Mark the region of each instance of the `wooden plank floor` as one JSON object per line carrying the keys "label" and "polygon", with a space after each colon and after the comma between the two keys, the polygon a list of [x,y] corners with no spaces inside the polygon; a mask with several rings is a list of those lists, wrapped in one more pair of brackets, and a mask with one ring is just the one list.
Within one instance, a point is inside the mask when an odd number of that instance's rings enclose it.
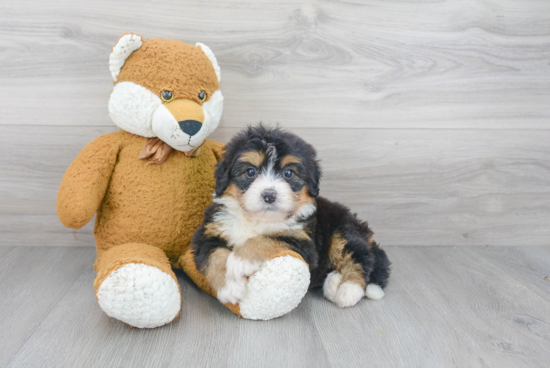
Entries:
{"label": "wooden plank floor", "polygon": [[385,247],[393,263],[393,273],[386,297],[380,301],[363,300],[354,308],[340,309],[324,299],[319,290],[311,291],[297,309],[282,318],[266,322],[240,320],[196,287],[183,273],[177,273],[184,299],[180,317],[168,326],[151,330],[134,329],[104,315],[95,301],[92,285],[95,274],[92,268],[96,250],[90,247],[0,247],[0,367],[142,367],[211,366],[246,367],[340,367],[363,366],[390,367],[547,367],[550,360],[550,279],[550,247]]}

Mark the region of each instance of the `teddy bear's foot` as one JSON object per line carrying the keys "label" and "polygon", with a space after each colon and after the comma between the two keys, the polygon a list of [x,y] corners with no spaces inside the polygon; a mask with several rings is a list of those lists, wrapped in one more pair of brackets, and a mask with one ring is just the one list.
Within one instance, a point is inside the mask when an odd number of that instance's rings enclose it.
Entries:
{"label": "teddy bear's foot", "polygon": [[179,313],[181,305],[181,298],[178,286],[172,277],[158,268],[140,263],[129,263],[115,270],[102,282],[97,293],[97,298],[100,306],[107,315],[122,321],[132,326],[142,328],[152,328],[162,326],[172,321]]}
{"label": "teddy bear's foot", "polygon": [[284,255],[271,259],[264,263],[256,273],[249,277],[244,298],[239,302],[240,314],[243,318],[257,320],[267,320],[279,317],[293,310],[300,302],[307,292],[310,281],[310,274],[308,265],[303,261],[291,255]]}

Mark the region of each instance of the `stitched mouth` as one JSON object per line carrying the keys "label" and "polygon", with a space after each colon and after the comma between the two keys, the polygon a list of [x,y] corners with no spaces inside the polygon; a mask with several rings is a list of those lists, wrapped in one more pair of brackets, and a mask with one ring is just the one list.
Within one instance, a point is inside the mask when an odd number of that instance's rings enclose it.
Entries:
{"label": "stitched mouth", "polygon": [[189,147],[195,148],[195,146],[191,145],[190,142],[192,137],[190,136],[187,144],[181,145],[177,145],[180,147],[187,146],[191,146]]}

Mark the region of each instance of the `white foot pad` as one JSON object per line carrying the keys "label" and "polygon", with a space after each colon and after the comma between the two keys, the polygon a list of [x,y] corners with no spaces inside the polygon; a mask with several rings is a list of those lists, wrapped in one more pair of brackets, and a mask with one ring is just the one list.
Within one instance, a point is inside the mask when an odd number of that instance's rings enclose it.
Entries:
{"label": "white foot pad", "polygon": [[353,306],[363,298],[365,293],[362,287],[355,283],[348,281],[342,283],[342,276],[338,271],[333,271],[328,274],[323,286],[323,291],[325,298],[336,304],[341,308]]}
{"label": "white foot pad", "polygon": [[367,298],[371,299],[376,300],[383,298],[385,296],[385,292],[383,290],[379,285],[373,284],[368,284],[366,288],[365,294]]}
{"label": "white foot pad", "polygon": [[310,274],[309,269],[306,263],[294,257],[288,255],[286,256],[278,257],[265,262],[258,271],[249,278],[246,289],[246,294],[239,304],[241,314],[243,318],[257,320],[267,320],[279,317],[293,310],[300,302],[307,292],[310,281]]}
{"label": "white foot pad", "polygon": [[97,293],[99,305],[107,315],[122,321],[132,326],[140,328],[152,328],[162,326],[172,321],[180,311],[181,305],[181,298],[178,286],[172,277],[159,269],[155,267],[142,264],[131,263],[117,269],[104,280]]}
{"label": "white foot pad", "polygon": [[350,281],[346,281],[340,285],[336,294],[334,302],[341,308],[354,306],[356,304],[364,297],[364,291],[362,286]]}

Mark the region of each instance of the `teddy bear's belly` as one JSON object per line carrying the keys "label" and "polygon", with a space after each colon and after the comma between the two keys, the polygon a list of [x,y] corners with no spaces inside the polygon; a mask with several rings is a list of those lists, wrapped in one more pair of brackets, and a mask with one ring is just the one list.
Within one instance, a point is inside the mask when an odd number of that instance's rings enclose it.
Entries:
{"label": "teddy bear's belly", "polygon": [[202,159],[188,158],[177,153],[161,165],[145,165],[144,160],[120,160],[114,171],[103,203],[98,213],[95,229],[96,242],[98,247],[105,250],[117,245],[133,242],[149,244],[163,249],[173,264],[188,247],[193,233],[200,225],[205,209],[211,201],[214,184],[213,171],[204,168],[213,167],[216,162],[214,156],[210,158],[203,152]]}

